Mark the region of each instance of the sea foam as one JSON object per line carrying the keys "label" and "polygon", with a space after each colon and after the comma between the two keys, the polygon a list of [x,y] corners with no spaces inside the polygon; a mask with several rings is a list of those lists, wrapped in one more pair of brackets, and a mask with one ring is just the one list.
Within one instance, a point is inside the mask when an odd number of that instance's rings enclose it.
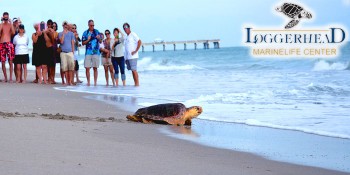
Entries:
{"label": "sea foam", "polygon": [[346,70],[350,68],[350,64],[348,62],[346,63],[337,62],[333,63],[330,63],[323,60],[316,62],[313,68],[313,71],[321,71],[338,70]]}
{"label": "sea foam", "polygon": [[187,70],[200,69],[204,69],[202,68],[191,64],[181,65],[176,65],[172,63],[173,62],[167,60],[157,61],[154,60],[150,57],[144,57],[138,61],[138,67],[140,71],[174,71]]}

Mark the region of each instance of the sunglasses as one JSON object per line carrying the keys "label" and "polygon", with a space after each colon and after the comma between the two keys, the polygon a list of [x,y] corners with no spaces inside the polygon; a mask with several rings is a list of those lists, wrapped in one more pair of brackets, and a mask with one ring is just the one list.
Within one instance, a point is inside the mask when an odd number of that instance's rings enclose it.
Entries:
{"label": "sunglasses", "polygon": [[71,29],[75,29],[77,28],[73,28]]}
{"label": "sunglasses", "polygon": [[105,33],[105,35],[110,35],[110,33]]}
{"label": "sunglasses", "polygon": [[130,27],[127,26],[123,26],[124,29],[128,29]]}

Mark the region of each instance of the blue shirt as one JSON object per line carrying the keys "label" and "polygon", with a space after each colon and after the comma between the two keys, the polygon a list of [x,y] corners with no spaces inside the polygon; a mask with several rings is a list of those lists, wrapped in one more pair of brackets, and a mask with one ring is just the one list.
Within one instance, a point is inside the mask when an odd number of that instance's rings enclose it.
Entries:
{"label": "blue shirt", "polygon": [[[66,35],[65,33],[64,40],[65,41],[61,44],[60,44],[62,51],[67,53],[69,52],[73,52],[72,49],[72,40],[75,41],[75,38],[73,33],[69,31]],[[58,34],[59,40],[62,36],[62,32]]]}
{"label": "blue shirt", "polygon": [[97,30],[95,28],[93,32],[91,32],[88,30],[85,31],[82,36],[82,42],[88,40],[88,37],[91,36],[91,40],[86,44],[86,50],[85,55],[98,55],[100,54],[99,47],[99,43],[97,38],[95,37],[101,33]]}

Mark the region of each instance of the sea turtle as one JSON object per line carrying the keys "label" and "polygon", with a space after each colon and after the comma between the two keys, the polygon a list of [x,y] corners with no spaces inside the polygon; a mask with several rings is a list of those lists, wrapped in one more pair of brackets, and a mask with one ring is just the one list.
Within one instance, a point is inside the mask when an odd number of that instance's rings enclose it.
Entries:
{"label": "sea turtle", "polygon": [[295,4],[287,3],[285,3],[281,6],[276,8],[276,11],[281,12],[282,12],[287,16],[293,19],[285,26],[285,29],[288,29],[293,27],[297,25],[299,22],[301,18],[306,18],[311,19],[312,17],[311,13],[306,11],[301,7]]}
{"label": "sea turtle", "polygon": [[202,113],[202,108],[198,106],[193,106],[189,108],[186,108],[184,104],[180,103],[168,103],[166,104],[160,104],[148,107],[138,109],[135,113],[134,115],[128,115],[126,118],[129,120],[137,122],[150,123],[164,124],[179,125],[191,125],[191,119],[192,119],[196,117]]}

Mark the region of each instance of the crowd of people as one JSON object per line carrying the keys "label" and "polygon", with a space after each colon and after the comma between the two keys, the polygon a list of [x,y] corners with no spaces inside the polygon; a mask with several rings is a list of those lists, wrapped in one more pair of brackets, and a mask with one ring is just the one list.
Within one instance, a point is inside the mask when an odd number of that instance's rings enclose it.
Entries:
{"label": "crowd of people", "polygon": [[[114,38],[111,38],[111,33],[109,29],[105,30],[104,34],[95,28],[93,19],[88,21],[88,29],[83,33],[80,39],[76,25],[65,21],[62,24],[63,30],[58,32],[58,24],[50,19],[44,22],[34,24],[35,31],[31,36],[33,47],[31,61],[36,68],[36,76],[33,83],[43,84],[56,84],[55,77],[56,64],[60,64],[60,73],[63,85],[75,85],[84,82],[79,79],[78,48],[81,44],[85,46],[85,54],[84,65],[86,72],[87,85],[90,86],[90,71],[93,67],[94,86],[97,86],[98,72],[99,65],[102,64],[105,71],[106,85],[109,86],[109,76],[114,86],[118,86],[119,76],[124,87],[126,84],[125,67],[132,72],[135,86],[139,86],[139,81],[137,69],[138,51],[141,45],[141,41],[137,34],[132,32],[128,23],[123,23],[123,29],[125,34],[118,28],[114,28],[113,32]],[[13,82],[13,72],[15,76],[16,83],[27,83],[27,65],[30,61],[29,56],[29,36],[26,35],[24,26],[19,18],[10,19],[9,13],[4,12],[1,19],[0,30],[0,52],[2,67],[4,78],[3,82]],[[9,80],[7,75],[6,62],[8,60],[9,68]]]}

